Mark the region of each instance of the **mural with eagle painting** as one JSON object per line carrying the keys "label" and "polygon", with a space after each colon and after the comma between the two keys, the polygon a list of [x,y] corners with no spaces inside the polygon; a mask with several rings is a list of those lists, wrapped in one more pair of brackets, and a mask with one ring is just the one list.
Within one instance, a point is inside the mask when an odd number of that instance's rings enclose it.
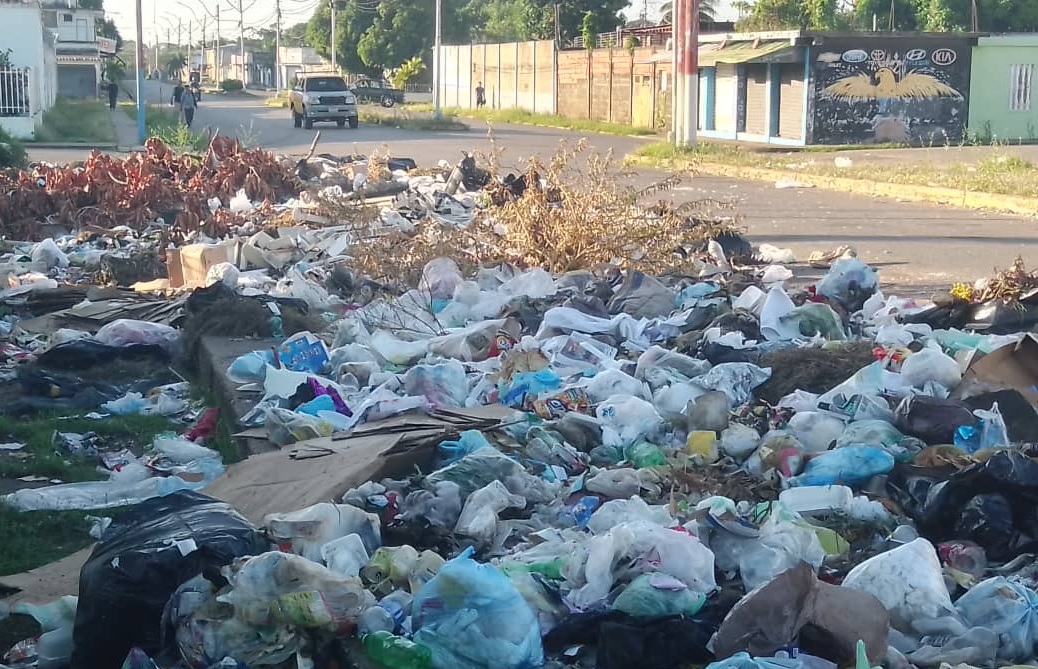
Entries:
{"label": "mural with eagle painting", "polygon": [[[870,40],[869,51],[859,47],[838,49],[828,42],[816,58],[815,142],[824,144],[873,142],[878,143],[917,144],[954,141],[961,138],[966,126],[968,80],[970,46],[964,41],[960,44],[947,44],[947,40],[927,46],[907,47],[903,37],[895,42],[888,40]],[[878,45],[873,42],[893,42]]]}

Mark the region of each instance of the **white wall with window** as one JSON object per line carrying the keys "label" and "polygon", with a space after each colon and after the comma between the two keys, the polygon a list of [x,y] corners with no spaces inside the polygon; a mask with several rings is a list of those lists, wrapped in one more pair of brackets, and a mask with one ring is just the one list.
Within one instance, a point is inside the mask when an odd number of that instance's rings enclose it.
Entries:
{"label": "white wall with window", "polygon": [[0,45],[4,49],[10,49],[9,66],[0,66],[0,127],[15,137],[26,139],[33,137],[42,120],[43,113],[53,105],[56,74],[53,34],[45,28],[39,5],[35,3],[0,1],[0,23],[3,27],[3,39]]}

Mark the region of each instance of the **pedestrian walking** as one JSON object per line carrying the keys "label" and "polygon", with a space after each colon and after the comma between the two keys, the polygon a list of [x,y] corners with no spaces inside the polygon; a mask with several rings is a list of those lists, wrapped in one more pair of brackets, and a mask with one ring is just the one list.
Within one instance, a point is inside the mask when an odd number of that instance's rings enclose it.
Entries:
{"label": "pedestrian walking", "polygon": [[114,82],[109,82],[107,86],[107,90],[110,110],[114,111],[116,109],[116,105],[118,94],[118,85]]}
{"label": "pedestrian walking", "polygon": [[483,86],[482,82],[478,82],[475,90],[476,100],[476,104],[477,108],[485,107],[486,103],[485,90]]}
{"label": "pedestrian walking", "polygon": [[183,114],[185,125],[189,128],[191,127],[197,106],[197,102],[190,90],[184,90],[181,95],[180,102],[180,107]]}
{"label": "pedestrian walking", "polygon": [[173,89],[171,100],[171,106],[179,106],[181,103],[181,101],[185,88],[179,79]]}

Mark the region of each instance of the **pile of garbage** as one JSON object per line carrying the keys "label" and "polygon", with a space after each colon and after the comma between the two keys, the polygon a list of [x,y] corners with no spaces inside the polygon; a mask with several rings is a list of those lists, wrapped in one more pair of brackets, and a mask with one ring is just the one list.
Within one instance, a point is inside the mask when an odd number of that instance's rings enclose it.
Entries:
{"label": "pile of garbage", "polygon": [[[358,224],[334,225],[328,193],[296,218],[325,217],[297,229],[181,249],[201,298],[259,299],[276,343],[239,356],[225,372],[233,384],[259,398],[239,423],[277,446],[224,470],[190,436],[157,439],[148,461],[164,458],[185,474],[133,481],[136,505],[106,522],[80,576],[78,597],[12,610],[36,617],[44,632],[7,653],[7,666],[160,668],[385,666],[394,669],[533,669],[537,667],[768,669],[973,666],[996,667],[1035,662],[1038,642],[1038,522],[1038,337],[998,325],[977,330],[948,329],[942,305],[883,295],[875,269],[842,252],[817,284],[800,287],[783,249],[751,248],[728,228],[696,231],[697,217],[684,215],[686,242],[660,234],[660,245],[610,240],[643,194],[615,193],[581,205],[554,180],[531,174],[526,186],[475,174],[472,191],[446,196],[450,177],[408,178],[402,200],[387,200],[364,225],[394,228],[361,239]],[[4,497],[14,508],[93,508],[94,500],[57,507],[64,491],[45,487]],[[329,325],[287,332],[272,296],[301,304]],[[404,260],[374,277],[359,260],[365,247],[400,250]],[[436,254],[447,228],[471,236],[449,256]],[[519,242],[541,220],[566,229]],[[559,249],[591,244],[577,269]],[[638,215],[659,222],[682,210],[648,209]],[[609,224],[585,216],[601,203]],[[505,252],[500,262],[485,263],[490,248]],[[125,410],[148,410],[128,394]],[[606,262],[619,251],[625,265]]]}

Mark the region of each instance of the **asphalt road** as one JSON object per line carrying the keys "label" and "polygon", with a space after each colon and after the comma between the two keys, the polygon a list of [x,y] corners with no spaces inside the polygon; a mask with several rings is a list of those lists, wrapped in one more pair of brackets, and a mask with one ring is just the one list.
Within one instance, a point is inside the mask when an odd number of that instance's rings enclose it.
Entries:
{"label": "asphalt road", "polygon": [[[994,267],[1006,267],[1020,254],[1030,267],[1038,263],[1038,222],[1027,218],[809,189],[777,189],[774,184],[690,175],[681,186],[662,196],[681,201],[711,198],[733,203],[751,241],[789,248],[804,261],[811,253],[841,245],[852,246],[863,260],[880,268],[881,283],[887,291],[925,296],[956,281],[970,281],[989,275]],[[394,156],[411,157],[421,166],[433,165],[442,158],[454,162],[463,150],[490,150],[486,127],[475,123],[469,132],[420,133],[364,124],[356,130],[320,124],[321,137],[317,152],[338,155],[367,152],[386,144]],[[276,153],[302,155],[307,151],[315,133],[294,128],[287,110],[263,106],[261,98],[203,98],[196,116],[196,127],[210,126],[224,133],[236,133]],[[496,147],[504,149],[502,166],[516,170],[529,155],[551,156],[562,141],[574,142],[580,135],[551,129],[503,125],[492,128]],[[593,152],[611,151],[618,159],[645,140],[597,135],[587,138]],[[82,159],[82,152],[33,151],[34,158],[56,161]],[[655,170],[639,170],[632,183],[645,186],[668,175]],[[149,97],[160,100],[157,86],[151,87]],[[168,103],[169,86],[162,91]]]}

